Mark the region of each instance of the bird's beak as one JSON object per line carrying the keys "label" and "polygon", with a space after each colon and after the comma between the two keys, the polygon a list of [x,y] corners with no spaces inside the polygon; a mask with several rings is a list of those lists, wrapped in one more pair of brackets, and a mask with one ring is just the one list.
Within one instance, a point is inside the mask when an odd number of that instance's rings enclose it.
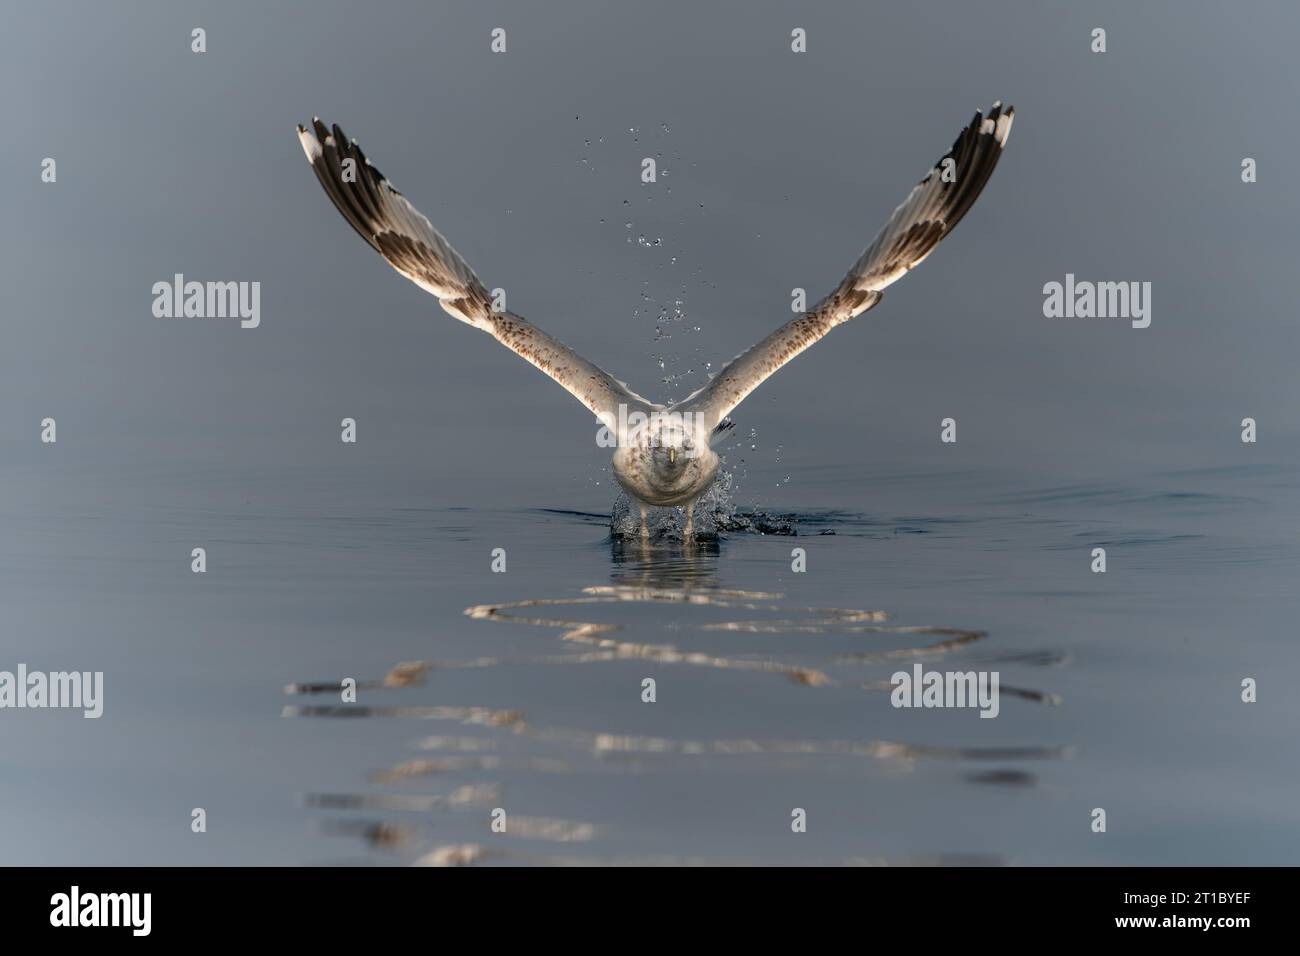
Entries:
{"label": "bird's beak", "polygon": [[674,464],[677,456],[677,449],[670,447],[668,450],[668,457],[670,464]]}

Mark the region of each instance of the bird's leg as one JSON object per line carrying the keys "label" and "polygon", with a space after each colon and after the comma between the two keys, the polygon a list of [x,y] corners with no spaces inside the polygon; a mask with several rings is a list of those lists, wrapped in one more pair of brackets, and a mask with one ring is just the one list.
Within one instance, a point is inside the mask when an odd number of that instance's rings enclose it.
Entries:
{"label": "bird's leg", "polygon": [[684,539],[693,537],[693,513],[695,502],[693,501],[686,505],[686,521],[683,533]]}
{"label": "bird's leg", "polygon": [[640,505],[641,527],[641,538],[648,541],[649,535],[648,514],[648,510],[644,505]]}

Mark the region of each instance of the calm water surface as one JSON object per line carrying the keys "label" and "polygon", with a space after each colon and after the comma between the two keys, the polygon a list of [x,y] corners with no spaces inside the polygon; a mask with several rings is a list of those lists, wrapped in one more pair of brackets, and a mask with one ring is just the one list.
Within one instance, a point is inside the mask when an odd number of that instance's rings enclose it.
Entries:
{"label": "calm water surface", "polygon": [[[753,527],[686,547],[669,536],[644,544],[611,536],[608,514],[523,507],[498,511],[438,506],[424,487],[363,471],[124,469],[94,477],[9,467],[0,568],[8,624],[0,638],[0,666],[105,671],[105,717],[93,722],[67,712],[9,713],[0,724],[0,850],[4,863],[437,863],[1292,863],[1300,852],[1300,774],[1296,773],[1295,618],[1297,483],[1292,467],[1269,465],[1136,475],[1106,483],[1037,483],[1014,474],[878,468],[807,470],[787,493],[799,509],[751,516]],[[891,708],[887,679],[917,661],[942,669],[999,670],[1003,688],[1000,715]],[[191,574],[189,551],[207,547],[208,573]],[[1108,573],[1090,573],[1091,548],[1107,548]],[[1257,678],[1260,703],[1242,704],[1239,684]],[[1091,808],[1107,809],[1108,833],[1090,832]],[[207,810],[208,833],[190,832],[191,808]],[[793,807],[808,811],[807,833],[790,833]],[[506,548],[507,573],[490,573],[491,550]],[[806,549],[807,573],[791,573],[791,548]],[[507,834],[488,828],[495,807],[508,812]],[[338,683],[357,680],[357,703],[343,703]],[[643,678],[656,679],[657,702],[641,702]]]}

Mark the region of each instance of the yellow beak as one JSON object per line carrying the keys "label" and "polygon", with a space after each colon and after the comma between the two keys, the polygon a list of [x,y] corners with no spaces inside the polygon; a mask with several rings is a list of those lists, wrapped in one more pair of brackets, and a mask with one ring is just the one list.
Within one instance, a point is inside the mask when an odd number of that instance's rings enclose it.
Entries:
{"label": "yellow beak", "polygon": [[677,456],[677,449],[670,447],[668,450],[668,457],[670,464],[674,464]]}

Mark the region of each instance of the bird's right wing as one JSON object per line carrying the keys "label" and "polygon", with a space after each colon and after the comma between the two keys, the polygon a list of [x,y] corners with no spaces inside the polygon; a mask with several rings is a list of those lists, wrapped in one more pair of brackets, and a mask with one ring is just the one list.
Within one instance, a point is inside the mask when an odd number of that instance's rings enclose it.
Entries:
{"label": "bird's right wing", "polygon": [[924,260],[972,207],[994,170],[1010,132],[1014,114],[1013,107],[1004,108],[996,102],[986,118],[978,111],[948,151],[913,189],[849,271],[836,290],[803,315],[789,321],[720,370],[707,385],[673,407],[695,413],[706,428],[716,428],[730,411],[772,374],[836,327],[873,307],[883,297],[883,290]]}
{"label": "bird's right wing", "polygon": [[[557,382],[591,410],[601,422],[615,432],[628,413],[658,408],[592,363],[514,313],[493,311],[490,295],[468,264],[432,225],[367,159],[357,143],[348,139],[336,124],[330,130],[317,118],[310,129],[298,126],[298,135],[311,166],[334,205],[360,235],[400,273],[436,297],[447,313],[489,334]],[[620,418],[620,406],[625,406],[626,413]]]}

